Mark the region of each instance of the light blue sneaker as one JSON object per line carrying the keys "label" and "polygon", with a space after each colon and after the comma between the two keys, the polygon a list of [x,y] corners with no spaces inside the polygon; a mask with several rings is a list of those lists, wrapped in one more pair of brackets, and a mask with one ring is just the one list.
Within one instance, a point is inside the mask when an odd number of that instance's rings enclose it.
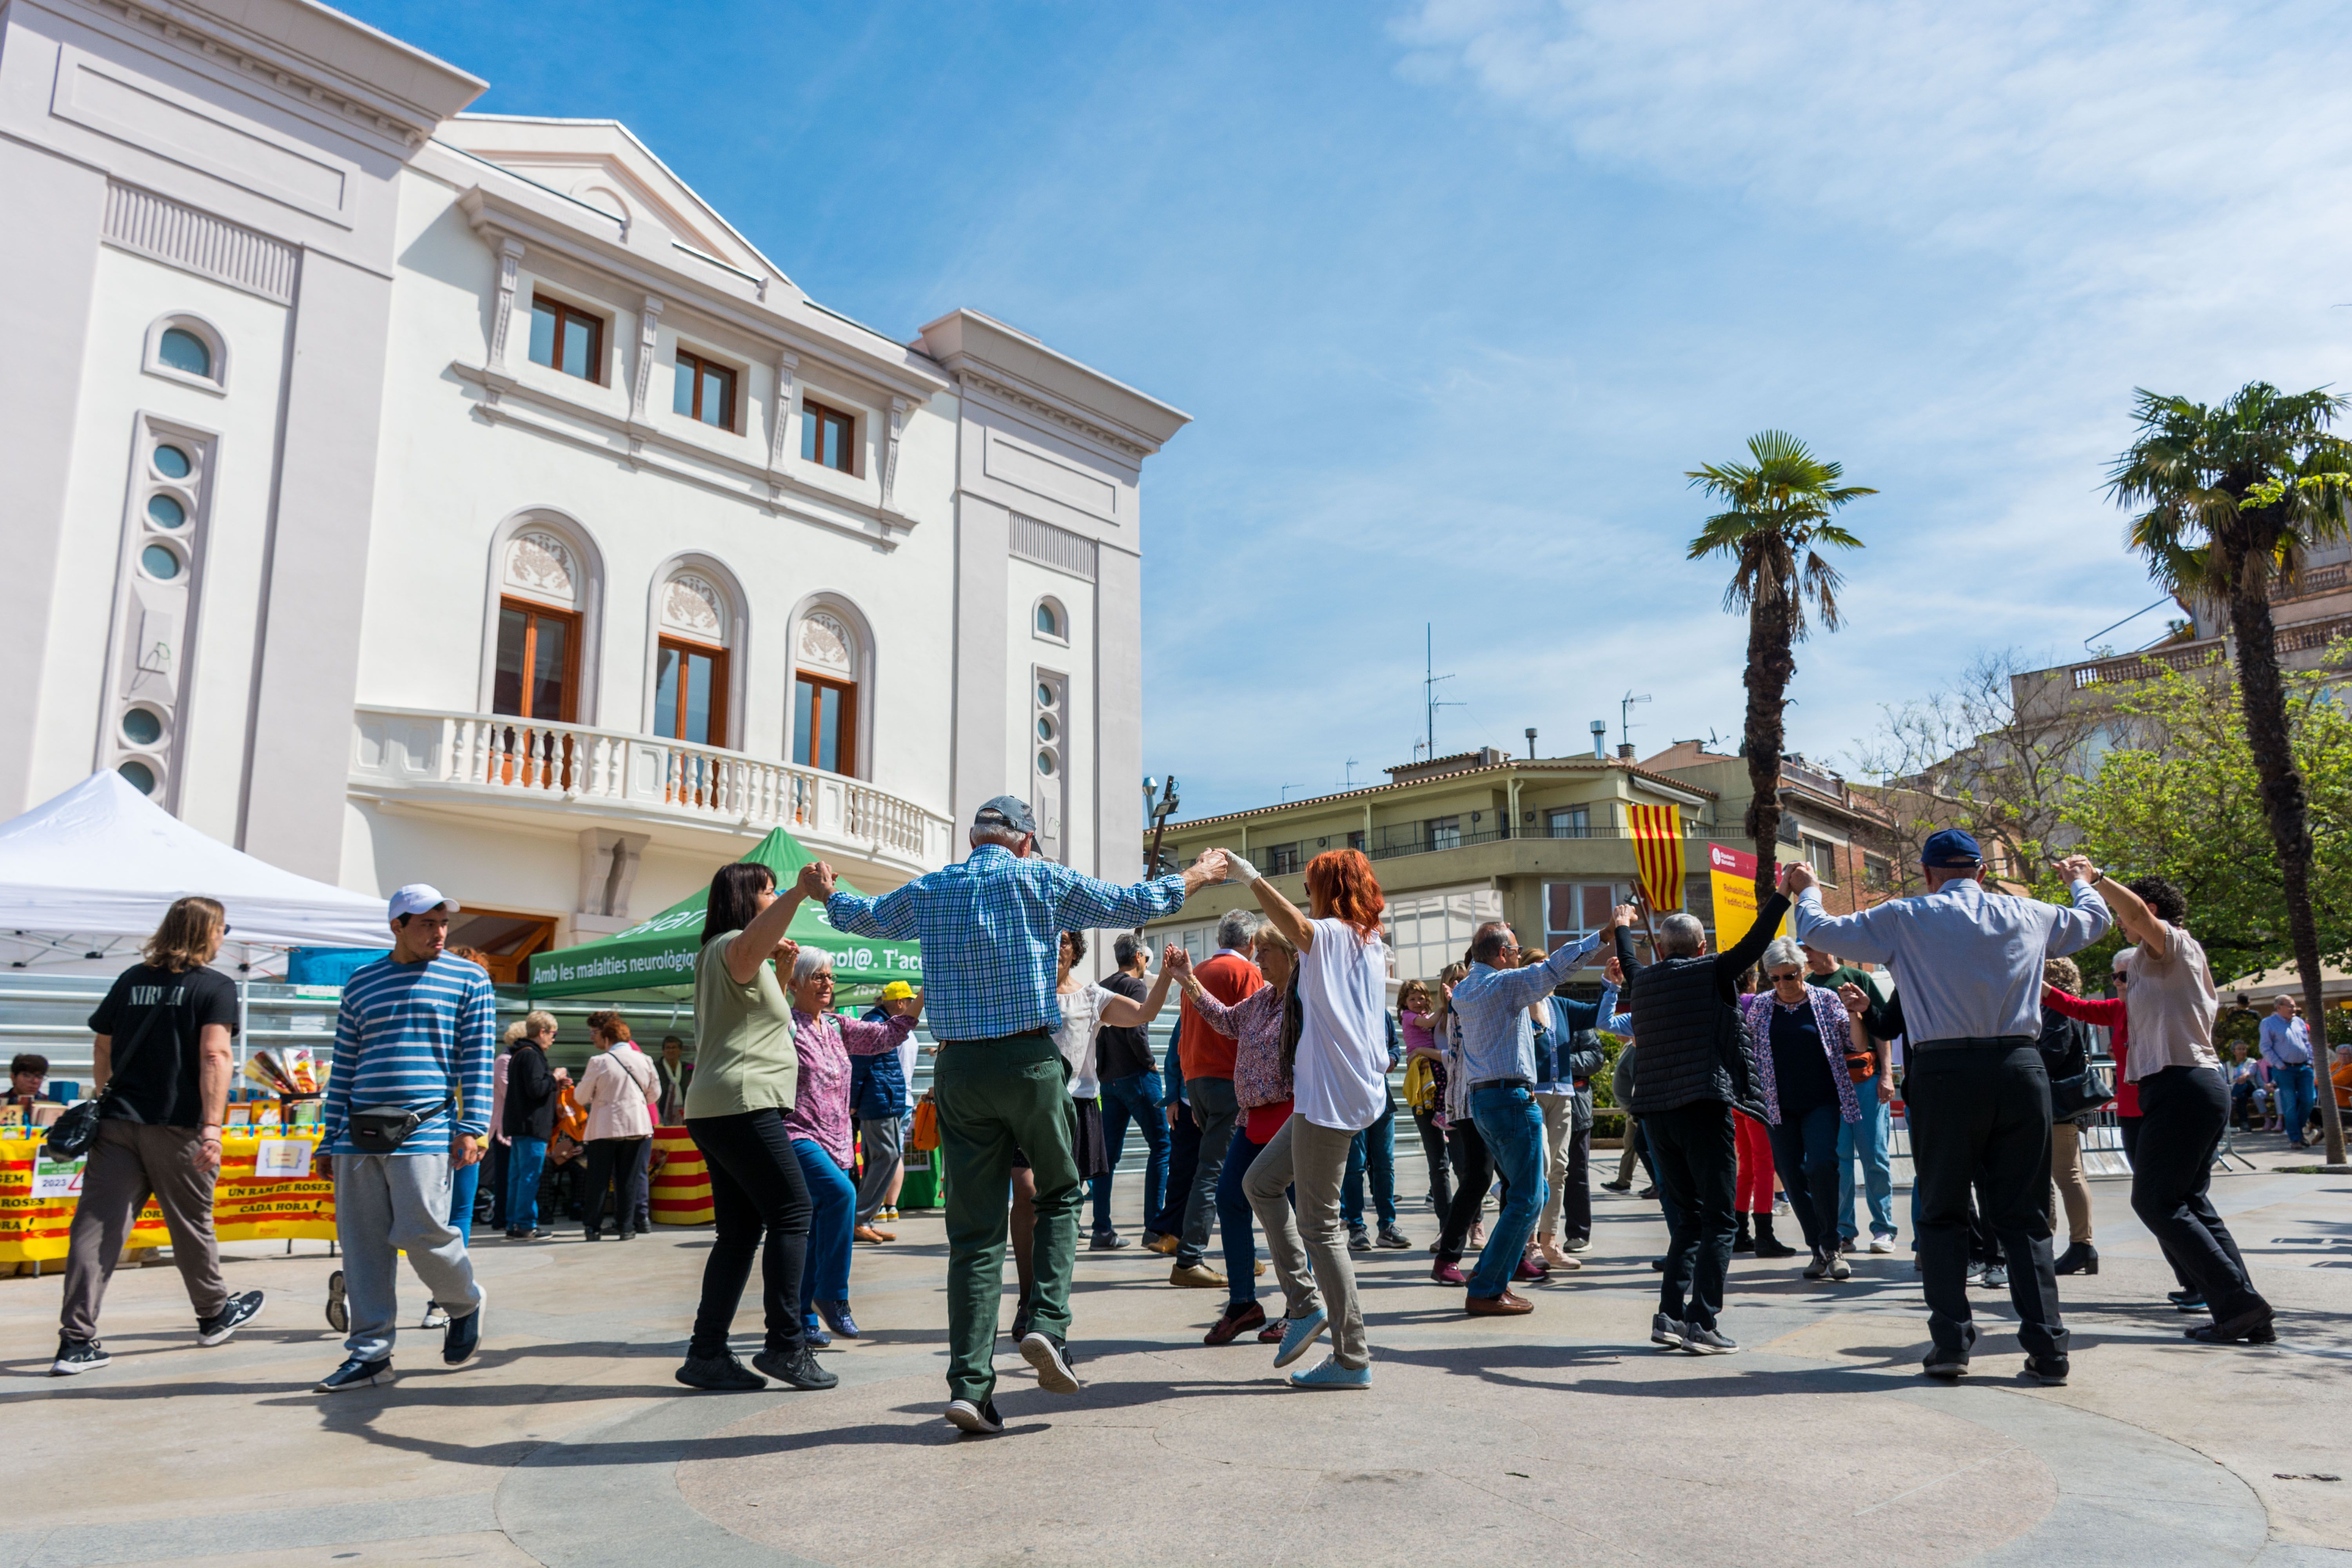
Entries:
{"label": "light blue sneaker", "polygon": [[1292,1386],[1304,1389],[1367,1389],[1370,1386],[1371,1375],[1370,1366],[1351,1369],[1341,1366],[1333,1356],[1328,1356],[1314,1368],[1292,1373],[1288,1381]]}
{"label": "light blue sneaker", "polygon": [[1288,1320],[1274,1363],[1276,1368],[1288,1366],[1302,1357],[1328,1325],[1327,1310],[1318,1308],[1307,1317]]}

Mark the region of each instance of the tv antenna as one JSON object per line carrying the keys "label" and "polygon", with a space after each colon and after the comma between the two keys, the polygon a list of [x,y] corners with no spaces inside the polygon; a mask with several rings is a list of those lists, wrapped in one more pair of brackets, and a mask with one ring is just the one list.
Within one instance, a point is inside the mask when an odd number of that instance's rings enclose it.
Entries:
{"label": "tv antenna", "polygon": [[1426,746],[1425,760],[1434,760],[1434,714],[1439,708],[1448,706],[1468,706],[1465,701],[1442,701],[1435,697],[1435,687],[1438,682],[1455,678],[1452,674],[1438,676],[1433,673],[1433,624],[1425,623],[1425,708]]}
{"label": "tv antenna", "polygon": [[1630,710],[1633,706],[1650,702],[1654,700],[1650,694],[1636,695],[1630,689],[1621,700],[1621,744],[1630,746]]}

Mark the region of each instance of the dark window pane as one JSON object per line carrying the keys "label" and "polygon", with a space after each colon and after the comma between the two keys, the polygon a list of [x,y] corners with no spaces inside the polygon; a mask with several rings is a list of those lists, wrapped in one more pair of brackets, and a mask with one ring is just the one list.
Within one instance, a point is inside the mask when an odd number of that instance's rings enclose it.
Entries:
{"label": "dark window pane", "polygon": [[493,712],[519,716],[523,714],[523,663],[528,618],[523,611],[506,606],[500,611],[494,679]]}
{"label": "dark window pane", "polygon": [[708,655],[688,654],[686,667],[686,709],[684,739],[705,745],[711,742],[711,705],[713,694],[713,661]]}
{"label": "dark window pane", "polygon": [[693,362],[683,355],[675,363],[673,412],[679,415],[690,416],[694,413],[693,401],[695,386]]}
{"label": "dark window pane", "polygon": [[562,621],[551,617],[536,617],[530,715],[542,721],[560,721],[564,718],[564,691],[569,626]]}
{"label": "dark window pane", "polygon": [[792,757],[796,763],[806,765],[811,758],[810,747],[814,689],[806,679],[795,682],[794,735]]}
{"label": "dark window pane", "polygon": [[554,345],[557,325],[557,313],[551,306],[534,303],[531,321],[530,357],[532,362],[551,367],[555,365]]}
{"label": "dark window pane", "polygon": [[677,719],[679,686],[678,668],[680,655],[677,649],[665,647],[657,650],[656,702],[654,729],[656,735],[671,738],[678,736]]}

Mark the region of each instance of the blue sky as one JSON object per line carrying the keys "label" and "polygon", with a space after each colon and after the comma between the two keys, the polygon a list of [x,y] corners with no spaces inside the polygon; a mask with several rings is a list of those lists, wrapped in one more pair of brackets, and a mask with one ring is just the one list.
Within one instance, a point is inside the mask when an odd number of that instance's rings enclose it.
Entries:
{"label": "blue sky", "polygon": [[[1423,623],[1447,681],[1436,744],[1575,751],[1633,689],[1638,748],[1740,731],[1743,624],[1721,612],[1722,567],[1682,559],[1706,508],[1681,476],[1770,426],[1792,430],[1881,494],[1849,509],[1847,629],[1801,648],[1790,733],[1817,761],[1848,751],[1885,704],[1925,694],[1985,647],[2079,659],[2085,637],[2155,598],[2100,488],[2137,384],[2211,400],[2258,376],[2296,388],[2336,381],[2352,328],[2352,113],[2341,13],[2317,5],[1593,5],[1546,0],[1302,5],[614,5],[365,2],[352,12],[491,81],[480,110],[621,119],[818,300],[898,336],[959,304],[989,311],[1195,416],[1145,472],[1147,766],[1183,777],[1188,816],[1318,791],[1409,760],[1421,731]],[[2162,631],[2161,611],[2105,639],[2129,647]]]}

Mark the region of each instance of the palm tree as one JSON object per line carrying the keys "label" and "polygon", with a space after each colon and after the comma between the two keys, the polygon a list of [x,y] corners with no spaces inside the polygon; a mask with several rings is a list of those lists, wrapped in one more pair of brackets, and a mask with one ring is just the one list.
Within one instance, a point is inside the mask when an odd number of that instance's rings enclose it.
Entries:
{"label": "palm tree", "polygon": [[1800,439],[1784,432],[1767,430],[1746,443],[1752,461],[1709,466],[1686,473],[1693,485],[1727,509],[1707,519],[1687,552],[1692,561],[1717,553],[1732,557],[1736,571],[1723,600],[1727,613],[1746,611],[1749,622],[1744,750],[1752,793],[1745,825],[1755,845],[1758,905],[1769,897],[1778,879],[1779,783],[1782,759],[1784,695],[1794,670],[1793,644],[1808,636],[1807,600],[1811,601],[1824,630],[1836,631],[1840,618],[1835,595],[1843,578],[1816,551],[1818,544],[1859,549],[1862,542],[1831,520],[1839,508],[1875,489],[1840,484],[1843,465],[1816,458]]}
{"label": "palm tree", "polygon": [[2352,447],[2327,428],[2348,401],[2320,389],[2291,395],[2257,381],[2214,406],[2137,390],[2137,437],[2110,470],[2109,491],[2120,507],[2139,510],[2128,531],[2130,546],[2148,558],[2156,580],[2177,592],[2223,600],[2236,644],[2242,711],[2284,880],[2290,936],[2304,984],[2329,1164],[2347,1159],[2342,1121],[2327,1086],[2318,936],[2308,887],[2314,846],[2307,821],[2305,784],[2294,759],[2270,605],[2273,579],[2294,579],[2308,549],[2352,533]]}

